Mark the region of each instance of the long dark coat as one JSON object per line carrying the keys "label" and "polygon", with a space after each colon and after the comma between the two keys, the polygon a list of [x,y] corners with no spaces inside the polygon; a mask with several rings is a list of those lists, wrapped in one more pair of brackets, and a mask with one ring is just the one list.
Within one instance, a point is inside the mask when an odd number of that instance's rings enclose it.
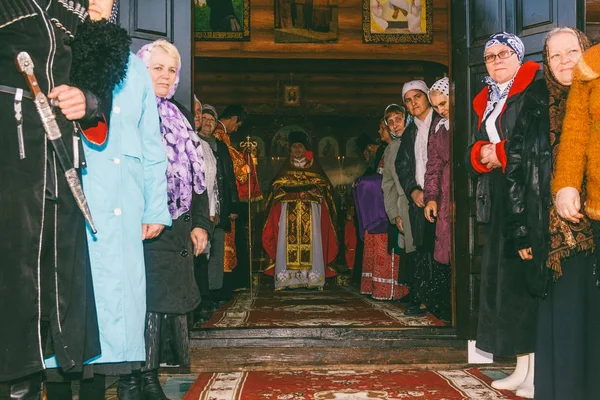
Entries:
{"label": "long dark coat", "polygon": [[[489,142],[483,119],[483,114],[487,103],[488,91],[487,86],[473,101],[473,106],[478,118],[475,124],[478,129],[475,133],[475,144],[469,148],[468,159],[473,170],[478,176],[477,213],[484,222],[483,233],[485,240],[482,257],[479,314],[477,336],[477,347],[498,356],[512,356],[534,352],[537,306],[537,301],[527,290],[524,262],[514,252],[506,252],[504,229],[507,215],[508,199],[507,180],[501,167],[488,172],[480,173],[481,169],[477,164],[478,152],[482,143]],[[539,68],[537,63],[530,61],[522,65],[509,92],[504,109],[495,123],[501,138],[509,143],[517,120],[523,108],[526,90],[533,81]],[[499,151],[499,159],[505,161],[503,154]]]}
{"label": "long dark coat", "polygon": [[526,94],[523,109],[518,119],[507,153],[506,177],[508,182],[509,205],[507,218],[506,247],[507,252],[517,253],[518,250],[531,247],[535,263],[544,266],[549,252],[549,212],[551,204],[551,193],[550,188],[552,165],[552,149],[550,141],[549,93],[544,79],[531,84]]}
{"label": "long dark coat", "polygon": [[[401,185],[404,190],[409,203],[409,213],[414,243],[418,248],[422,248],[425,251],[433,251],[433,235],[428,235],[429,232],[434,232],[429,222],[425,219],[423,209],[417,206],[414,202],[411,196],[412,192],[418,189],[423,190],[416,182],[416,169],[415,144],[417,132],[417,126],[413,121],[405,130],[400,139],[402,143],[398,151],[395,162],[396,171]],[[429,133],[431,133],[431,126],[433,126],[433,122],[439,115],[433,110],[432,123],[429,129]]]}
{"label": "long dark coat", "polygon": [[147,298],[147,312],[153,312],[171,314],[184,314],[193,310],[197,307],[201,300],[199,290],[194,277],[194,256],[190,233],[193,228],[198,227],[208,231],[210,241],[213,231],[213,225],[209,218],[209,207],[207,191],[205,191],[200,195],[193,193],[191,210],[172,222],[172,227],[166,227],[157,238],[145,241],[144,246],[144,252],[146,264]]}
{"label": "long dark coat", "polygon": [[[25,158],[20,160],[14,111],[14,96],[0,91],[0,119],[2,126],[0,134],[0,252],[2,259],[0,266],[0,381],[12,380],[44,369],[43,358],[55,354],[64,371],[76,372],[81,370],[83,362],[99,354],[100,347],[86,239],[85,222],[68,188],[63,169],[56,164],[54,154],[45,139],[45,133],[33,102],[27,98],[23,100]],[[9,1],[13,14],[7,17],[0,9],[0,80],[1,85],[28,89],[25,80],[15,67],[15,55],[21,51],[27,51],[33,59],[36,75],[42,91],[47,94],[50,87],[68,83],[71,63],[70,49],[66,47],[64,33],[52,25],[46,12],[38,8],[36,16],[16,20],[15,13],[28,13],[26,7],[36,7],[33,1]],[[59,113],[57,118],[66,147],[73,158],[73,123],[68,121]],[[48,343],[42,343],[44,332],[48,330]]]}

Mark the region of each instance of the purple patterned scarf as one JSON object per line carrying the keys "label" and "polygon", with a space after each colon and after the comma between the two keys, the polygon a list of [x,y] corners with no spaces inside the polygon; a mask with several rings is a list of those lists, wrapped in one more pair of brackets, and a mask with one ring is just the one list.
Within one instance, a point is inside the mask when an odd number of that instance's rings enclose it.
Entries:
{"label": "purple patterned scarf", "polygon": [[[206,190],[204,167],[204,162],[201,149],[197,149],[192,139],[193,130],[186,118],[176,106],[169,101],[176,91],[179,81],[180,68],[178,68],[175,83],[166,97],[156,97],[160,119],[160,128],[168,159],[167,176],[168,206],[171,215],[174,220],[191,209],[192,191],[201,194]],[[147,44],[137,52],[137,56],[144,61],[145,65],[149,68],[150,60],[153,44]]]}

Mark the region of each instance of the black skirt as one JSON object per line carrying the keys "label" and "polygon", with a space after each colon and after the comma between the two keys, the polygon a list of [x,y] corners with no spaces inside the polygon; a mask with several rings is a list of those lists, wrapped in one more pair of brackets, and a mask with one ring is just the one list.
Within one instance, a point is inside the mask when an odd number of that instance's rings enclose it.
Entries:
{"label": "black skirt", "polygon": [[563,276],[550,287],[548,298],[540,301],[539,309],[535,366],[535,386],[536,398],[547,400],[583,400],[600,399],[600,343],[598,339],[600,331],[600,288],[596,287],[596,277],[593,272],[595,257],[579,254],[563,262]]}
{"label": "black skirt", "polygon": [[200,295],[198,287],[195,281],[194,270],[194,257],[190,233],[192,229],[191,215],[187,213],[172,221],[172,226],[166,228],[156,239],[145,241],[144,246],[144,252],[146,268],[147,290],[147,312],[153,312],[171,314],[184,314],[194,310],[200,302]]}
{"label": "black skirt", "polygon": [[490,173],[492,198],[489,222],[484,225],[484,236],[486,241],[483,248],[481,272],[479,313],[476,346],[480,349],[498,356],[513,356],[535,352],[535,336],[537,320],[537,307],[538,301],[528,290],[526,276],[526,264],[519,258],[518,253],[508,254],[505,249],[505,242],[503,231],[506,214],[506,204],[507,194],[506,181],[500,170],[496,170]]}

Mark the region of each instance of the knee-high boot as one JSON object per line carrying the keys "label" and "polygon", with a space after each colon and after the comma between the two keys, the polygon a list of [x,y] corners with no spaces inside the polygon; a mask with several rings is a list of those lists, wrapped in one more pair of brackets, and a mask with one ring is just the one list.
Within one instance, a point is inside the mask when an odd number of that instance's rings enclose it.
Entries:
{"label": "knee-high boot", "polygon": [[142,382],[141,375],[139,371],[134,371],[132,374],[120,376],[117,388],[117,395],[119,400],[144,400],[144,397],[142,393]]}
{"label": "knee-high boot", "polygon": [[42,385],[41,374],[37,373],[18,380],[11,383],[10,392],[10,400],[41,400],[41,393]]}
{"label": "knee-high boot", "polygon": [[163,318],[163,314],[151,312],[147,312],[145,333],[146,351],[146,363],[142,370],[142,392],[146,400],[169,400],[164,393],[161,387],[158,377],[158,369],[160,365],[160,342],[161,325]]}

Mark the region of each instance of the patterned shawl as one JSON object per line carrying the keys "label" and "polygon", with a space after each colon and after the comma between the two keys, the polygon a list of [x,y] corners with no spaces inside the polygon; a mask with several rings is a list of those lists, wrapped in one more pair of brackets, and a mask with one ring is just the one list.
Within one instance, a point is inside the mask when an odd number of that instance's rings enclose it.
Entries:
{"label": "patterned shawl", "polygon": [[[550,241],[548,258],[546,263],[547,267],[553,270],[556,279],[562,275],[561,262],[574,254],[584,251],[594,251],[593,235],[589,219],[585,216],[576,224],[564,220],[558,216],[553,200],[550,210],[549,219]],[[544,72],[546,84],[549,92],[550,140],[552,151],[552,158],[553,170],[555,169],[563,123],[566,111],[567,99],[570,87],[562,85],[554,76],[549,66],[548,51],[548,39],[553,35],[549,35],[546,39],[543,55]],[[590,47],[590,43],[587,37],[580,31],[572,28],[562,28],[556,32],[563,32],[567,29],[577,36],[581,47],[584,51]],[[585,183],[581,195],[585,200]]]}
{"label": "patterned shawl", "polygon": [[[178,68],[175,82],[166,97],[156,97],[160,119],[160,128],[168,159],[167,174],[168,207],[173,220],[190,210],[192,199],[192,191],[201,194],[206,190],[203,154],[201,148],[197,149],[192,140],[193,130],[183,113],[169,100],[174,94],[179,82],[180,68]],[[144,61],[145,65],[149,68],[153,43],[144,46],[137,52],[137,56]]]}

